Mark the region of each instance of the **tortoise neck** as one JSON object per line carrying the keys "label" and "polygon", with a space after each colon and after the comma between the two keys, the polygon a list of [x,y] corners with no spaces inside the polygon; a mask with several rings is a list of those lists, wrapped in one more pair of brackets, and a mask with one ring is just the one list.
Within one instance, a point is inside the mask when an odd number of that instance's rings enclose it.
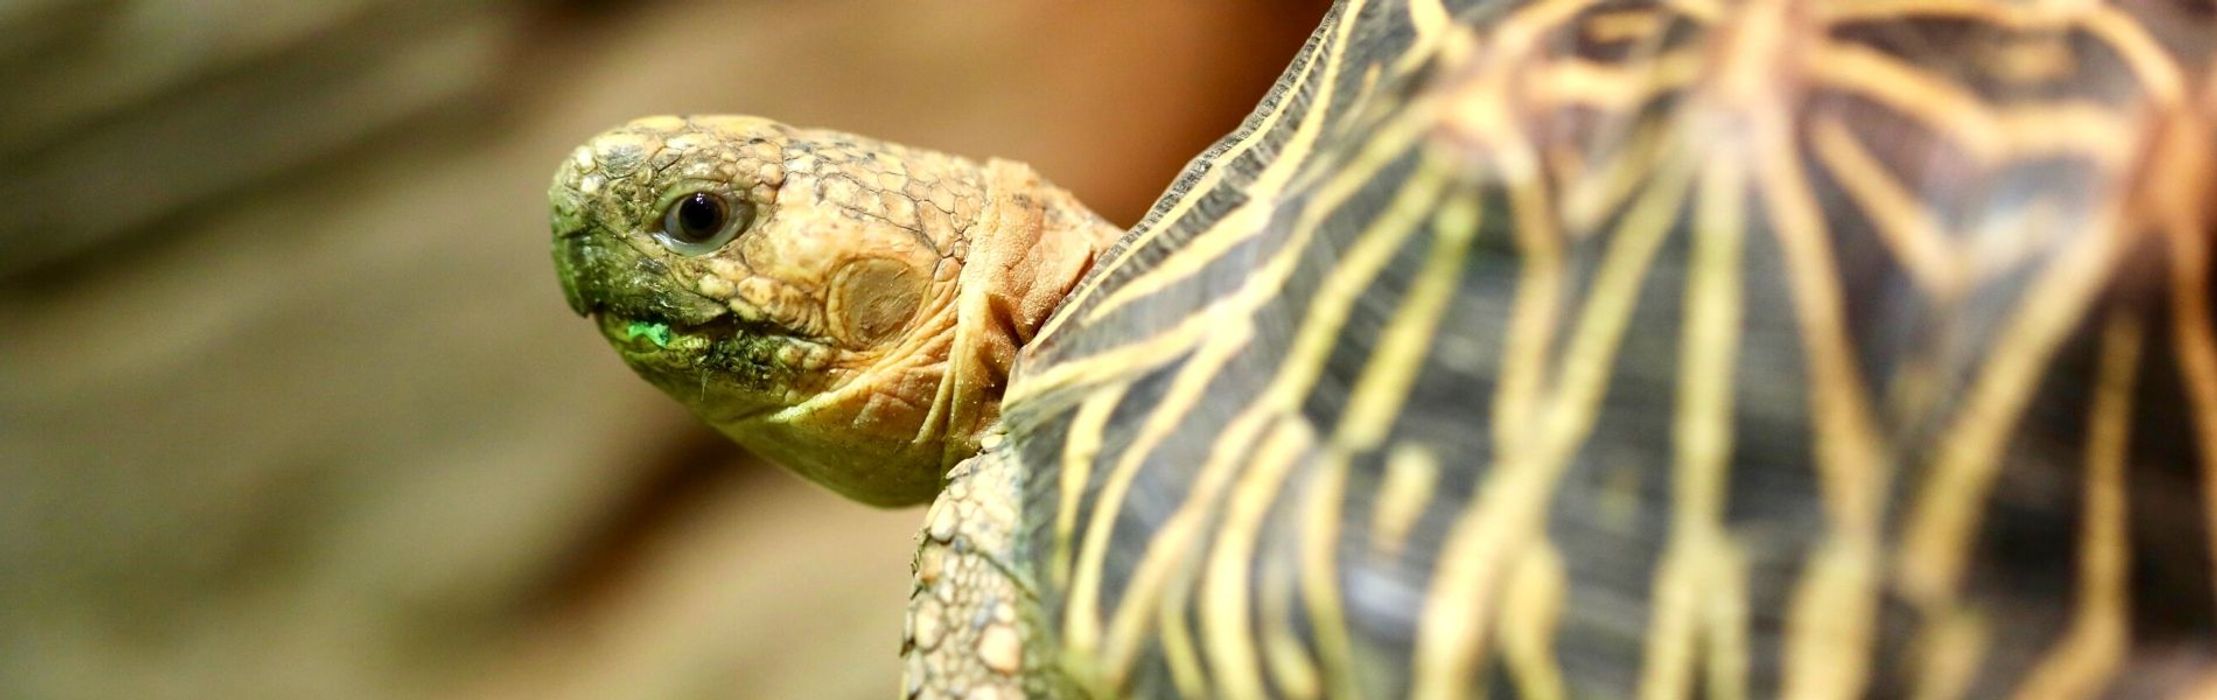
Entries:
{"label": "tortoise neck", "polygon": [[934,414],[945,416],[945,463],[947,468],[977,452],[979,435],[999,417],[1001,397],[1018,352],[1034,338],[1048,317],[1091,268],[1097,256],[1124,233],[1024,164],[994,159],[985,165],[988,200],[973,227],[959,283],[955,336]]}

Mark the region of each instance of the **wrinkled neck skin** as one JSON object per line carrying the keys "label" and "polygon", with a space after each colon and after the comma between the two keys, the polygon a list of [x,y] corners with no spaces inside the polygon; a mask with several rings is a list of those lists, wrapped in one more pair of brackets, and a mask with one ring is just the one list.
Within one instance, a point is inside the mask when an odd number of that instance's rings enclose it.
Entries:
{"label": "wrinkled neck skin", "polygon": [[[977,451],[980,435],[998,417],[1000,398],[1016,354],[1110,243],[1122,233],[1022,164],[996,160],[983,163],[827,131],[802,130],[751,117],[642,119],[596,138],[566,161],[552,188],[557,263],[572,307],[597,318],[601,330],[630,366],[734,441],[858,502],[887,506],[921,503],[935,496],[948,469]],[[675,203],[703,191],[754,215],[728,229],[729,240],[673,241]]]}

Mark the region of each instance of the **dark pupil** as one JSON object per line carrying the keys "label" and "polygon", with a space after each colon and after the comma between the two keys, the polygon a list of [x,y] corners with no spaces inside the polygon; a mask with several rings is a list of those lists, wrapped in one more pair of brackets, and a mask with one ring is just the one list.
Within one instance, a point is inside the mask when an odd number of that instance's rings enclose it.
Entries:
{"label": "dark pupil", "polygon": [[687,241],[696,242],[708,239],[720,230],[725,220],[725,208],[719,199],[707,193],[695,193],[684,199],[679,206],[677,218],[680,230],[672,233]]}

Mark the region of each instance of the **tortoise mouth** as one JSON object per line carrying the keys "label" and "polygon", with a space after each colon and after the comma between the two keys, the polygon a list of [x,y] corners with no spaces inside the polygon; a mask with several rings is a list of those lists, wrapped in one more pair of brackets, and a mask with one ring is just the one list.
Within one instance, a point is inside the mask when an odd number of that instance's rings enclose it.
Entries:
{"label": "tortoise mouth", "polygon": [[806,378],[784,359],[812,344],[769,324],[745,321],[727,313],[702,322],[689,324],[657,316],[634,316],[602,310],[591,313],[600,331],[627,365],[714,425],[733,425],[758,419],[784,408],[795,391],[807,384]]}
{"label": "tortoise mouth", "polygon": [[769,322],[743,320],[730,313],[723,313],[704,321],[689,323],[665,316],[651,314],[633,315],[598,309],[591,314],[603,335],[625,354],[660,355],[675,352],[705,352],[720,344],[746,339],[764,340],[801,345],[815,344]]}
{"label": "tortoise mouth", "polygon": [[790,330],[770,322],[746,320],[727,312],[692,324],[655,314],[633,315],[603,309],[592,314],[601,333],[627,363],[645,374],[683,373],[697,380],[722,380],[752,391],[783,393],[813,385],[802,375],[824,367],[826,359],[838,353],[821,342],[793,334]]}
{"label": "tortoise mouth", "polygon": [[735,337],[741,330],[738,323],[727,315],[721,315],[706,322],[687,324],[665,317],[650,315],[626,315],[603,310],[592,314],[603,335],[625,355],[658,355],[689,350],[703,351],[719,340]]}

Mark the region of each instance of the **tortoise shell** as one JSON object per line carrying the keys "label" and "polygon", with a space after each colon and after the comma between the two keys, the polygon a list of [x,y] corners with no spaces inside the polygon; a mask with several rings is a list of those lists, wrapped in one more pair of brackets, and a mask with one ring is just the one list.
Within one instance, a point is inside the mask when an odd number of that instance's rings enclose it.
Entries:
{"label": "tortoise shell", "polygon": [[1244,697],[1684,696],[2145,695],[2205,682],[2213,630],[2212,527],[2217,489],[2217,367],[2208,261],[2217,204],[2217,12],[2206,2],[1546,0],[1473,3],[1351,0],[1334,9],[1250,118],[1191,163],[1138,226],[1106,254],[1017,360],[991,458],[1006,462],[1017,515],[1003,547],[1028,604],[1027,663],[1090,693]]}

